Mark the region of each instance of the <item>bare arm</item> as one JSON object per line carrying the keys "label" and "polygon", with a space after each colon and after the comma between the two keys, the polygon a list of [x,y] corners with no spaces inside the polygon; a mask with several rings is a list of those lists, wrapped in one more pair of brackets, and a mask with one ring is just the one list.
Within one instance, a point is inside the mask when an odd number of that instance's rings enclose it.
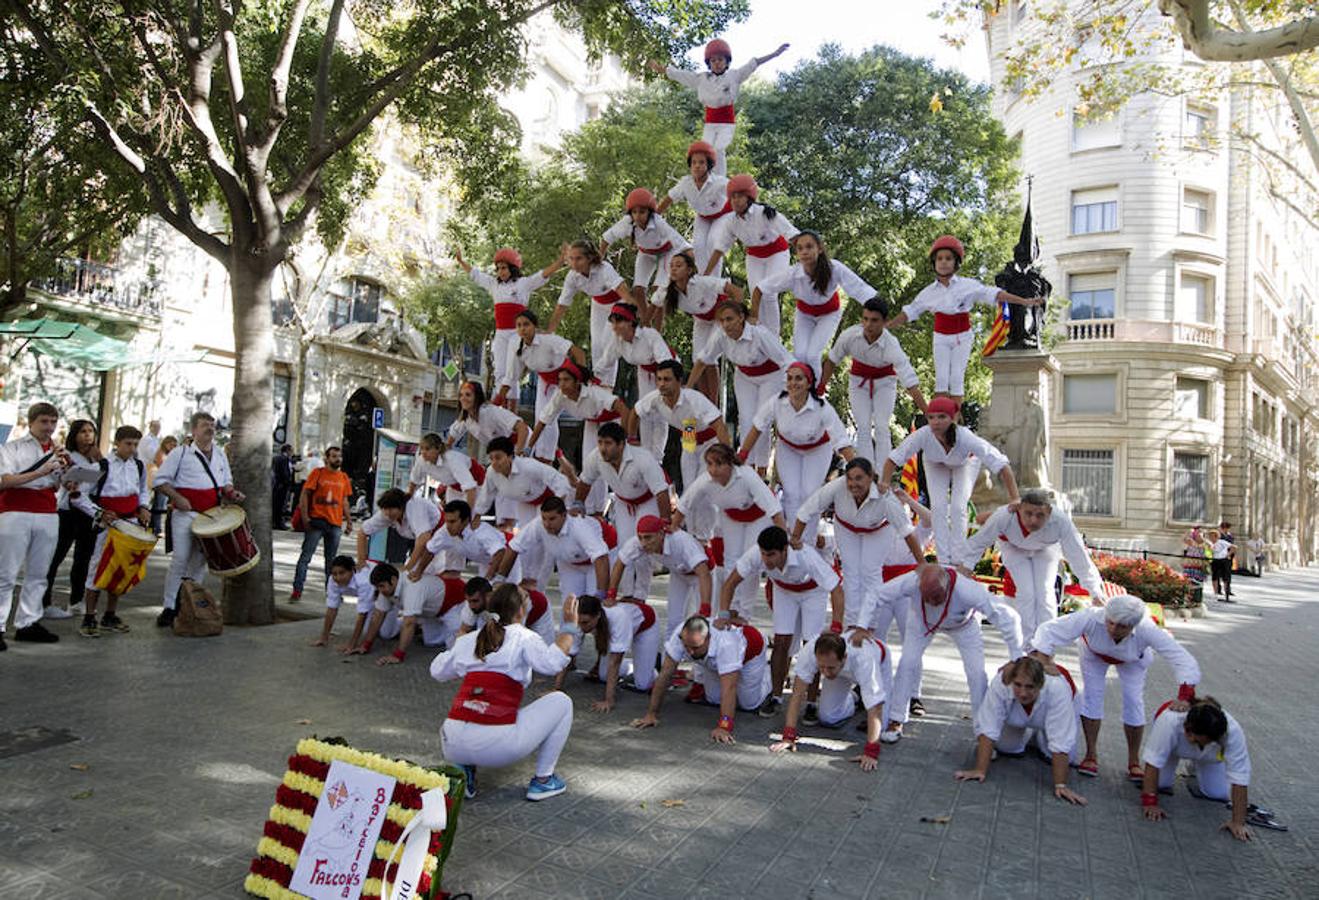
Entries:
{"label": "bare arm", "polygon": [[671,657],[666,653],[663,660],[660,671],[652,688],[648,709],[644,716],[632,721],[631,725],[636,728],[655,727],[658,723],[658,715],[663,702],[664,696],[672,677],[678,666],[678,661]]}
{"label": "bare arm", "polygon": [[570,307],[565,305],[556,305],[553,312],[547,329],[548,333],[552,334],[556,333],[558,327]]}
{"label": "bare arm", "polygon": [[1018,503],[1020,499],[1018,487],[1010,465],[1003,467],[999,474],[999,478],[1008,496],[1010,503]]}
{"label": "bare arm", "polygon": [[711,733],[712,740],[719,743],[734,744],[735,740],[733,736],[733,723],[737,700],[737,689],[740,672],[734,671],[720,676],[720,683],[721,697],[719,722]]}
{"label": "bare arm", "polygon": [[983,782],[987,776],[993,752],[993,743],[986,735],[977,735],[976,754],[974,767],[969,770],[958,770],[954,776],[957,781],[976,781]]}
{"label": "bare arm", "polygon": [[792,692],[786,710],[782,735],[782,739],[770,746],[770,752],[796,751],[796,727],[801,706],[809,685],[799,677],[794,676]]}

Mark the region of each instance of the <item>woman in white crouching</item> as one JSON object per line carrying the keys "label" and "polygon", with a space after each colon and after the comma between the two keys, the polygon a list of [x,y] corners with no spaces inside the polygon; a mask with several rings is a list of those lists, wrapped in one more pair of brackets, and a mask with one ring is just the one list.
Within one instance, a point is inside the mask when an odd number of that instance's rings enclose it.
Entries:
{"label": "woman in white crouching", "polygon": [[579,635],[576,598],[570,595],[564,602],[559,634],[553,647],[521,624],[524,611],[518,594],[502,591],[490,598],[487,621],[481,629],[459,637],[452,649],[436,657],[431,666],[431,676],[439,682],[462,677],[462,682],[440,731],[444,758],[465,768],[467,797],[475,796],[477,766],[504,767],[536,752],[535,774],[527,788],[526,799],[537,801],[562,794],[567,787],[554,770],[570,733],[573,716],[572,700],[565,694],[556,690],[521,708],[522,696],[534,673],[556,675],[568,665],[574,636]]}

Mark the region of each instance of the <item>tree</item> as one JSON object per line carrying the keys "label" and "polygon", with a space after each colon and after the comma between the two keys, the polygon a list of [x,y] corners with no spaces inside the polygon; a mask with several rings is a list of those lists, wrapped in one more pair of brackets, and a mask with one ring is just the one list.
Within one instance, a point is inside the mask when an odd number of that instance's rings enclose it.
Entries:
{"label": "tree", "polygon": [[[4,40],[35,43],[134,182],[151,209],[227,268],[233,301],[236,360],[231,458],[237,481],[249,489],[248,513],[262,549],[269,552],[269,484],[273,331],[270,308],[272,275],[305,230],[314,224],[329,244],[360,194],[361,175],[369,170],[371,129],[386,110],[416,128],[437,157],[450,162],[460,188],[480,192],[489,169],[464,163],[475,157],[505,157],[513,144],[493,94],[511,85],[525,69],[524,27],[537,13],[549,13],[583,33],[592,52],[616,51],[636,67],[647,55],[681,53],[747,10],[744,0],[710,4],[689,0],[637,0],[624,6],[609,0],[424,0],[405,6],[336,0],[141,2],[15,0],[10,5],[18,22]],[[226,584],[226,617],[232,622],[267,623],[274,619],[270,553],[259,567]],[[227,225],[222,236],[203,228],[197,212],[208,200],[217,200]]]}

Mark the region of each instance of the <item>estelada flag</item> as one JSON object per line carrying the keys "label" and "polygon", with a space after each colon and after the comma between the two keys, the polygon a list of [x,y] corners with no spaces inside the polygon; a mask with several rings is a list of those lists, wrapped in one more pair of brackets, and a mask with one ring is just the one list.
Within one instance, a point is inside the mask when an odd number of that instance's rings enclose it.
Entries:
{"label": "estelada flag", "polygon": [[140,582],[145,574],[148,561],[155,542],[142,540],[112,528],[107,530],[107,537],[101,557],[95,570],[93,585],[96,590],[105,590],[116,595],[123,594]]}
{"label": "estelada flag", "polygon": [[1009,314],[1007,302],[1001,302],[999,306],[998,313],[982,352],[982,358],[988,358],[1005,342],[1009,333]]}
{"label": "estelada flag", "polygon": [[918,455],[912,455],[904,464],[901,474],[901,486],[906,493],[915,499],[919,499],[919,464]]}

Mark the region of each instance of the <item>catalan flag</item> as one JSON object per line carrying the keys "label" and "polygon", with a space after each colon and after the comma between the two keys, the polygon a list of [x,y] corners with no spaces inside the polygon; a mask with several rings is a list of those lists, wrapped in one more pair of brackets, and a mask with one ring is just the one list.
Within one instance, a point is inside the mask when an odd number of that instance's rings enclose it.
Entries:
{"label": "catalan flag", "polygon": [[901,474],[901,486],[908,495],[919,500],[919,458],[917,454],[911,456],[904,465]]}
{"label": "catalan flag", "polygon": [[982,351],[982,357],[987,358],[993,355],[996,350],[1006,341],[1009,333],[1009,312],[1007,302],[1002,302],[999,307],[998,314]]}

